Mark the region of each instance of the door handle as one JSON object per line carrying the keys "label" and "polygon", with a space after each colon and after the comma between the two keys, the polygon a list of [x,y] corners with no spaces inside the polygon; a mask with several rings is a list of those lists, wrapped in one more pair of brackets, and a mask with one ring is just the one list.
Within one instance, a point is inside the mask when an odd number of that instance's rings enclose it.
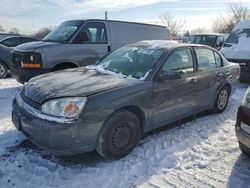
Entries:
{"label": "door handle", "polygon": [[109,44],[107,48],[109,53],[110,51],[111,53],[111,46]]}

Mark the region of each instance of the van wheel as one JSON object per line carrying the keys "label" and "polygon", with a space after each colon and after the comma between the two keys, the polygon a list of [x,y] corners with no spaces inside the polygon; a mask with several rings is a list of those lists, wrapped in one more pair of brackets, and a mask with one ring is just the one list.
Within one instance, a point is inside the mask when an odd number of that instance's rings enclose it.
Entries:
{"label": "van wheel", "polygon": [[139,142],[141,135],[140,126],[140,122],[137,116],[134,114],[126,110],[119,110],[114,114],[106,121],[101,129],[101,130],[98,137],[96,149],[99,154],[103,157],[107,159],[119,159],[129,154],[137,144]]}
{"label": "van wheel", "polygon": [[5,78],[8,74],[8,68],[4,63],[0,62],[0,79]]}
{"label": "van wheel", "polygon": [[214,104],[213,110],[215,113],[219,113],[223,112],[226,108],[228,103],[230,93],[228,87],[223,87],[219,92]]}
{"label": "van wheel", "polygon": [[250,156],[250,148],[248,148],[245,146],[240,142],[239,143],[239,147],[242,152],[247,155]]}

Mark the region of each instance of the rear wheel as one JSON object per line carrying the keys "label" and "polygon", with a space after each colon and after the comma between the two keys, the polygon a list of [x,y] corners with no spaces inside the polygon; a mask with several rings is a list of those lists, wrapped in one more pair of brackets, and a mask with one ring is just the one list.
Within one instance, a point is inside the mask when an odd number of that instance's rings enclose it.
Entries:
{"label": "rear wheel", "polygon": [[96,149],[99,154],[103,157],[107,159],[119,159],[129,154],[137,144],[140,139],[141,135],[140,126],[140,122],[136,115],[126,110],[119,110],[119,111],[112,115],[108,120],[103,126],[99,134]]}
{"label": "rear wheel", "polygon": [[8,74],[8,68],[4,63],[0,62],[0,79],[3,78],[5,78]]}
{"label": "rear wheel", "polygon": [[220,113],[224,111],[227,106],[230,94],[229,89],[227,87],[223,87],[219,92],[214,104],[213,111],[216,113]]}

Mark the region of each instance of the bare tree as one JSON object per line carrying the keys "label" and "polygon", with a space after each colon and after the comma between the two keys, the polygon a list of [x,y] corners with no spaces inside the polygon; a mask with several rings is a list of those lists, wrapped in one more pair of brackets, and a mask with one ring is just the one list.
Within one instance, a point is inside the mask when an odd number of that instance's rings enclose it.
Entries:
{"label": "bare tree", "polygon": [[231,32],[231,31],[237,23],[239,23],[241,20],[248,19],[250,18],[250,10],[246,7],[242,6],[242,4],[240,3],[233,3],[230,7],[227,12],[224,16],[222,15],[215,20],[212,27],[214,32],[223,33],[227,33]]}
{"label": "bare tree", "polygon": [[10,27],[10,32],[8,33],[15,34],[19,34],[20,32],[21,31],[17,28],[15,27],[11,28]]}
{"label": "bare tree", "polygon": [[45,27],[43,28],[42,28],[35,34],[34,35],[35,38],[39,39],[43,39],[47,34],[51,32],[52,29],[49,27]]}
{"label": "bare tree", "polygon": [[172,16],[170,12],[166,12],[166,13],[160,16],[159,16],[162,23],[166,26],[167,26],[170,31],[170,32],[172,35],[173,36],[177,36],[181,31],[181,30],[186,23],[186,20],[179,19],[174,16]]}
{"label": "bare tree", "polygon": [[0,32],[5,32],[5,30],[3,26],[0,26]]}

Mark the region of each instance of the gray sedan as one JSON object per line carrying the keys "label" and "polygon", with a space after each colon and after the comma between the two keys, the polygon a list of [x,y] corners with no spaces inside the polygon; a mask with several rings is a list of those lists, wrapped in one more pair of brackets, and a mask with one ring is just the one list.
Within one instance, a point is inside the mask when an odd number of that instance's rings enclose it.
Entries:
{"label": "gray sedan", "polygon": [[186,117],[211,108],[216,113],[224,111],[239,75],[239,66],[229,62],[216,51],[210,47],[199,45],[184,44],[167,41],[144,41],[129,45],[115,51],[92,66],[82,68],[66,70],[36,77],[29,81],[15,98],[13,104],[12,120],[16,127],[28,137],[32,142],[56,155],[72,155],[95,150],[106,159],[118,159],[130,153],[145,133]]}

